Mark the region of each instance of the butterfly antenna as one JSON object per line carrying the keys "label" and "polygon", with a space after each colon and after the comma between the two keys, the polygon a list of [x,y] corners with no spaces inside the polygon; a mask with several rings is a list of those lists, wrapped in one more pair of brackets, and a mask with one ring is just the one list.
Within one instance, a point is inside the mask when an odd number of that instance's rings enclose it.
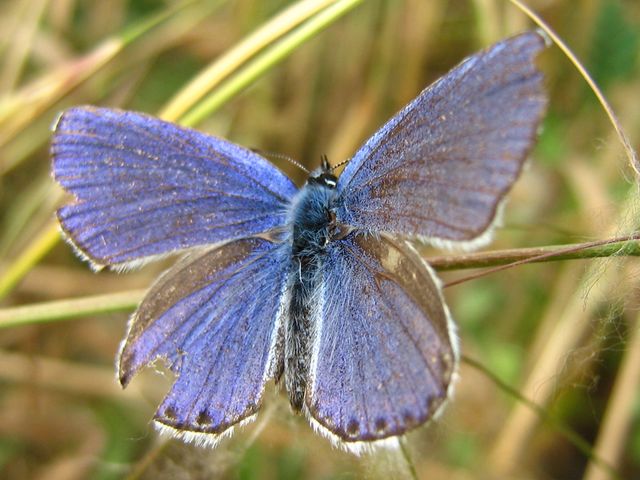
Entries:
{"label": "butterfly antenna", "polygon": [[267,157],[274,159],[281,159],[286,161],[297,167],[303,171],[307,174],[310,174],[309,170],[300,163],[294,159],[284,154],[273,152],[264,151],[256,148],[253,148],[250,150],[261,155]]}
{"label": "butterfly antenna", "polygon": [[351,159],[349,158],[331,167],[330,170],[332,172],[334,171],[338,168],[348,163]]}

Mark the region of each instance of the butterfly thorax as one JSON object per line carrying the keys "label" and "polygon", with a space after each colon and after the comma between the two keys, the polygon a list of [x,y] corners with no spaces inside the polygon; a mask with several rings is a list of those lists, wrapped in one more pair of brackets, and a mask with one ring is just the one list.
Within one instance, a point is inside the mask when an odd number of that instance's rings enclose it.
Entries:
{"label": "butterfly thorax", "polygon": [[300,193],[300,199],[293,204],[294,209],[291,226],[292,230],[292,255],[296,257],[301,256],[314,255],[321,252],[329,241],[329,228],[335,215],[331,212],[331,202],[334,194],[334,190],[322,185],[312,184],[307,184]]}
{"label": "butterfly thorax", "polygon": [[312,350],[312,340],[316,327],[314,323],[314,308],[320,283],[319,273],[326,245],[332,240],[332,234],[335,230],[335,215],[332,211],[332,203],[335,196],[336,177],[331,174],[326,167],[313,173],[292,204],[290,213],[291,249],[290,299],[288,320],[285,330],[285,344],[284,367],[285,382],[292,408],[297,412],[302,409],[308,379]]}

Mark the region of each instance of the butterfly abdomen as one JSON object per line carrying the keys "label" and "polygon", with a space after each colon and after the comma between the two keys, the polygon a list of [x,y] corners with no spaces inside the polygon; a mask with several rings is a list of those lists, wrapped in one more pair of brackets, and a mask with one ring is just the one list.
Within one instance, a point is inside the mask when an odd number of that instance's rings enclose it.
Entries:
{"label": "butterfly abdomen", "polygon": [[321,278],[319,274],[323,258],[324,250],[329,238],[332,215],[330,210],[335,184],[317,181],[318,177],[312,177],[292,205],[290,215],[290,224],[292,232],[290,287],[291,296],[288,322],[286,327],[284,365],[285,382],[291,405],[294,411],[302,410],[309,373],[313,340],[316,329],[314,313],[319,300],[317,294],[320,287]]}

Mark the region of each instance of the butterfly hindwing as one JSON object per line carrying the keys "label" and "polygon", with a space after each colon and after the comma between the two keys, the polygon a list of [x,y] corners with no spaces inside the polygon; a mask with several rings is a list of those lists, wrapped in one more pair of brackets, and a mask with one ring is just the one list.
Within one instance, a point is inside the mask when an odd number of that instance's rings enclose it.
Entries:
{"label": "butterfly hindwing", "polygon": [[447,398],[457,363],[457,347],[452,324],[435,277],[414,249],[401,239],[363,234],[352,234],[344,239],[329,244],[322,265],[322,285],[314,350],[311,363],[309,387],[306,398],[308,411],[321,430],[346,443],[379,440],[402,434],[432,417]]}
{"label": "butterfly hindwing", "polygon": [[61,208],[58,215],[62,228],[78,249],[96,266],[130,264],[139,260],[185,248],[216,243],[249,236],[283,225],[286,218],[286,206],[297,189],[287,177],[263,158],[249,150],[224,140],[138,113],[91,107],[80,107],[67,110],[56,124],[52,145],[53,175],[63,188],[75,196],[76,201]]}
{"label": "butterfly hindwing", "polygon": [[[163,358],[178,377],[172,388],[158,409],[154,420],[179,435],[208,434],[219,435],[257,412],[266,382],[275,376],[281,357],[278,347],[278,339],[281,334],[289,260],[281,244],[274,244],[256,237],[230,242],[202,253],[190,255],[177,264],[155,283],[130,321],[130,327],[121,352],[119,363],[119,379],[125,386],[137,371],[157,358]],[[193,440],[208,442],[218,437],[196,435]]]}
{"label": "butterfly hindwing", "polygon": [[535,57],[545,46],[545,38],[539,32],[528,32],[498,43],[486,50],[470,57],[424,91],[371,137],[353,157],[338,180],[339,207],[336,213],[340,223],[369,231],[385,231],[413,237],[419,237],[444,245],[466,244],[481,237],[492,225],[499,204],[517,177],[531,148],[546,105],[542,74],[535,66]]}

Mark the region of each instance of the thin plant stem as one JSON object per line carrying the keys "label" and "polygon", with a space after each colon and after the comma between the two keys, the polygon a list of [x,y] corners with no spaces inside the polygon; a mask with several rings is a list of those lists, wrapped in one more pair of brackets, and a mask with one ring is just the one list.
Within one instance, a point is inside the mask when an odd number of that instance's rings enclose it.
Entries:
{"label": "thin plant stem", "polygon": [[[194,4],[198,0],[185,0],[147,18],[117,34],[106,39],[85,56],[73,60],[52,72],[46,74],[7,97],[0,100],[0,147],[4,146],[13,139],[36,118],[71,91],[93,76],[102,68],[111,61],[128,46],[145,34],[174,16],[178,12]],[[8,165],[0,165],[0,172],[5,173],[11,168],[15,167],[15,163]]]}
{"label": "thin plant stem", "polygon": [[548,413],[545,409],[528,398],[525,397],[514,388],[504,382],[492,372],[479,362],[463,354],[462,359],[464,363],[479,371],[483,374],[495,384],[503,391],[533,411],[540,419],[549,424],[579,450],[594,464],[607,471],[612,478],[621,479],[620,475],[611,465],[601,458],[595,455],[589,442],[583,438],[566,425]]}
{"label": "thin plant stem", "polygon": [[160,436],[160,442],[158,443],[143,456],[133,467],[125,478],[127,480],[139,480],[143,478],[148,469],[154,464],[166,450],[170,443],[169,439]]}
{"label": "thin plant stem", "polygon": [[7,270],[0,278],[0,299],[4,298],[20,281],[31,269],[35,265],[59,242],[60,235],[57,223],[50,223],[35,239],[11,264]]}
{"label": "thin plant stem", "polygon": [[[617,256],[640,256],[640,245],[638,241],[638,233],[627,236],[614,238],[563,247],[542,247],[527,249],[516,249],[492,252],[484,252],[462,256],[461,261],[443,261],[429,262],[436,270],[446,270],[485,267],[493,267],[485,270],[448,283],[444,287],[449,287],[517,266],[526,264],[560,260],[597,258]],[[440,263],[447,266],[442,269]]]}
{"label": "thin plant stem", "polygon": [[55,301],[9,308],[0,310],[0,328],[7,327],[14,327],[39,323],[46,323],[61,320],[66,320],[93,315],[118,312],[127,312],[133,310],[139,303],[146,290],[137,290]]}
{"label": "thin plant stem", "polygon": [[249,60],[253,56],[311,17],[315,14],[336,0],[303,0],[294,4],[280,13],[249,35],[202,71],[183,88],[172,97],[160,111],[159,116],[165,120],[177,121],[204,96]]}
{"label": "thin plant stem", "polygon": [[10,36],[12,39],[0,72],[0,93],[11,92],[15,87],[18,82],[26,64],[37,30],[43,15],[48,5],[48,0],[35,0],[37,1],[22,2],[22,13],[23,18],[18,21]]}
{"label": "thin plant stem", "polygon": [[[604,416],[600,425],[594,448],[597,456],[604,459],[614,465],[619,464],[627,443],[630,439],[630,434],[634,419],[637,394],[640,384],[640,322],[640,316],[636,316],[635,320],[630,323],[630,336],[624,356],[610,395],[607,404]],[[607,474],[597,462],[591,461],[586,470],[583,480],[607,480]]]}
{"label": "thin plant stem", "polygon": [[519,0],[507,0],[519,9],[541,28],[560,49],[575,67],[587,83],[595,95],[605,111],[611,122],[626,152],[630,165],[638,177],[640,177],[640,161],[617,117],[600,89],[586,69],[571,50],[544,20],[526,5]]}
{"label": "thin plant stem", "polygon": [[418,480],[418,477],[414,462],[407,447],[406,442],[404,437],[399,437],[399,445],[401,454],[405,462],[410,475],[410,478],[414,480]]}
{"label": "thin plant stem", "polygon": [[[51,322],[98,314],[133,310],[141,300],[144,290],[124,292],[57,301],[0,309],[0,329],[35,323]],[[463,256],[463,260],[457,264],[457,269],[467,269],[487,267],[498,265],[500,266],[488,270],[492,272],[531,262],[545,262],[568,259],[567,252],[571,252],[571,259],[594,258],[593,248],[601,256],[608,257],[616,255],[638,255],[638,241],[634,239],[623,243],[620,236],[612,239],[567,246],[544,247],[545,253],[541,255],[533,255],[518,261],[504,265],[504,259],[512,259],[518,250],[484,252]],[[452,270],[455,263],[455,255],[450,258],[440,257],[439,263],[447,270]],[[450,286],[477,277],[473,276],[445,285]],[[609,244],[616,248],[595,248]],[[531,255],[531,250],[538,251],[540,249],[523,249]],[[440,269],[437,262],[434,267]],[[581,251],[585,254],[580,256]]]}
{"label": "thin plant stem", "polygon": [[537,263],[544,262],[547,258],[552,257],[554,261],[561,260],[586,259],[608,257],[615,256],[619,254],[626,256],[640,256],[640,237],[637,233],[630,236],[625,236],[602,240],[562,246],[556,246],[510,249],[485,252],[477,252],[465,254],[428,257],[428,263],[437,270],[444,271],[507,265],[511,267],[515,262],[530,263]]}
{"label": "thin plant stem", "polygon": [[316,15],[304,24],[254,58],[238,73],[210,94],[193,109],[183,116],[180,123],[189,126],[194,126],[201,122],[222,105],[292,53],[301,45],[329,26],[341,17],[363,2],[363,0],[340,0]]}

